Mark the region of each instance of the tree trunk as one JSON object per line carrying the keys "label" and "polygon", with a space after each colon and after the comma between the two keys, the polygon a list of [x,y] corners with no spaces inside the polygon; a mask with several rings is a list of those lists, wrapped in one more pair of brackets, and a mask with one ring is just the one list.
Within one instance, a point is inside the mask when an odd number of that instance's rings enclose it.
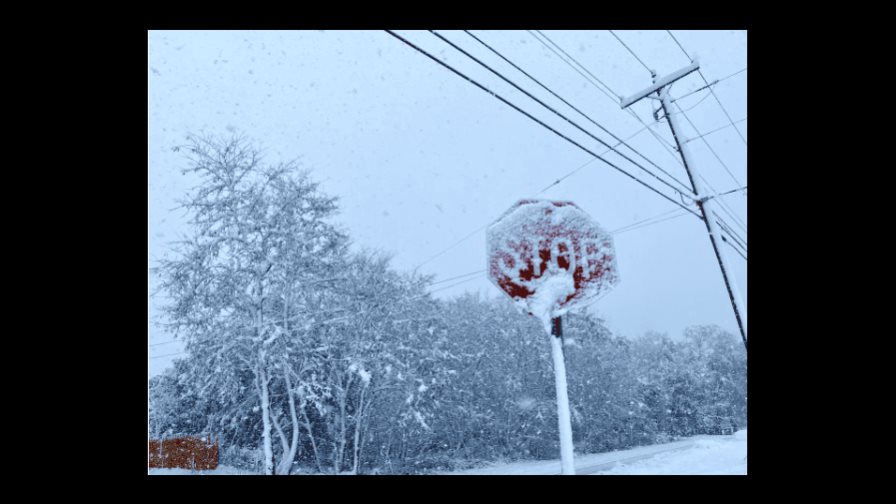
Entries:
{"label": "tree trunk", "polygon": [[309,437],[311,441],[313,452],[315,460],[319,473],[323,474],[324,472],[320,459],[314,436],[312,431],[310,421],[304,409],[303,408],[302,413],[304,420],[304,424],[308,433]]}
{"label": "tree trunk", "polygon": [[269,407],[269,395],[267,375],[263,367],[263,362],[259,364],[259,371],[257,374],[260,382],[263,428],[264,468],[264,475],[274,475],[274,466],[271,433],[271,423]]}
{"label": "tree trunk", "polygon": [[276,464],[276,474],[283,474],[281,467],[283,463],[283,459],[289,451],[289,446],[284,432],[283,431],[278,418],[276,415],[271,415],[272,424],[273,424],[281,442],[281,448],[282,452],[280,464]]}
{"label": "tree trunk", "polygon": [[353,474],[358,474],[360,450],[360,435],[364,410],[364,397],[367,387],[367,383],[365,382],[362,388],[360,395],[358,408],[356,416],[353,449]]}
{"label": "tree trunk", "polygon": [[287,392],[289,403],[289,409],[292,426],[292,436],[288,451],[284,450],[284,457],[281,463],[281,474],[288,474],[295,457],[298,445],[299,429],[299,424],[297,419],[294,392],[292,389],[291,380],[289,376],[290,372],[284,361],[282,367],[287,388]]}
{"label": "tree trunk", "polygon": [[336,474],[340,474],[344,455],[346,440],[346,424],[345,420],[346,412],[346,404],[351,375],[349,374],[341,390],[339,426],[340,428],[338,437],[337,448],[334,455],[334,470]]}

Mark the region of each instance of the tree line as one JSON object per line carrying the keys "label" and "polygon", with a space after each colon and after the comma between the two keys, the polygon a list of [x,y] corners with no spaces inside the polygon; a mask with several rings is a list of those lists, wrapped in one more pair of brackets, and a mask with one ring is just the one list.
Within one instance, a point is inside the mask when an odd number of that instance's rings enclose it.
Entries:
{"label": "tree line", "polygon": [[[201,182],[181,204],[190,214],[190,236],[174,245],[175,257],[158,263],[159,286],[169,301],[162,310],[167,329],[185,342],[185,356],[149,382],[149,437],[157,439],[181,435],[216,435],[221,441],[221,463],[266,474],[315,473],[419,473],[468,467],[484,461],[557,458],[558,450],[556,407],[549,342],[541,324],[516,309],[508,300],[466,295],[439,301],[426,292],[432,277],[396,271],[382,252],[351,252],[348,234],[333,222],[339,204],[294,163],[266,164],[259,148],[239,134],[224,138],[191,135],[182,150],[186,156],[184,172],[194,174]],[[746,425],[746,358],[736,337],[711,325],[688,328],[680,341],[655,332],[633,339],[613,335],[598,315],[586,313],[565,315],[564,334],[575,450],[585,454],[665,441],[680,436],[730,433]]]}

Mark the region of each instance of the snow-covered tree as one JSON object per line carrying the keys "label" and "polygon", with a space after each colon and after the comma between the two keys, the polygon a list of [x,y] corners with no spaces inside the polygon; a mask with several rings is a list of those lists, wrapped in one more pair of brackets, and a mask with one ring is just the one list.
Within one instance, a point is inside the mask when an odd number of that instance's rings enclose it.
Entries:
{"label": "snow-covered tree", "polygon": [[[189,135],[187,145],[180,148],[187,153],[188,167],[183,171],[198,176],[200,183],[182,205],[191,215],[192,233],[177,245],[178,258],[163,260],[158,269],[162,279],[161,285],[172,301],[164,310],[170,328],[186,340],[186,347],[201,382],[201,391],[223,397],[246,371],[252,374],[255,404],[260,407],[265,474],[287,472],[298,447],[299,426],[294,395],[299,384],[292,383],[286,362],[292,345],[286,342],[301,337],[302,330],[296,328],[293,321],[309,319],[304,307],[323,280],[337,272],[347,246],[347,236],[327,220],[336,213],[336,199],[320,194],[316,184],[293,163],[264,165],[260,149],[241,136],[222,138]],[[290,434],[284,432],[277,410],[272,410],[272,381],[284,382],[289,414],[284,421]],[[274,464],[273,436],[277,434],[281,442],[280,464]]]}
{"label": "snow-covered tree", "polygon": [[722,330],[717,326],[692,326],[685,331],[686,350],[685,357],[687,363],[686,369],[697,376],[692,380],[695,386],[691,396],[697,402],[694,410],[695,422],[700,433],[711,434],[730,434],[745,425],[746,413],[746,361],[745,350],[739,340],[732,334]]}

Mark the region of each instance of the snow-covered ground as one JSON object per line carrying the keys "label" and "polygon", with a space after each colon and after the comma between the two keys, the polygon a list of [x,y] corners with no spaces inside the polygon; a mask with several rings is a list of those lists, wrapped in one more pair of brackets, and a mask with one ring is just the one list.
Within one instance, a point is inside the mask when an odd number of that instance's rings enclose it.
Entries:
{"label": "snow-covered ground", "polygon": [[[670,443],[642,447],[614,452],[575,456],[576,474],[619,475],[746,475],[747,438],[746,429],[729,436],[697,436]],[[545,475],[560,474],[560,460],[547,460],[493,465],[483,468],[440,474],[477,475]]]}
{"label": "snow-covered ground", "polygon": [[203,471],[192,471],[188,469],[174,469],[152,468],[148,470],[148,475],[255,475],[258,473],[239,469],[230,466],[220,465],[215,469]]}
{"label": "snow-covered ground", "polygon": [[[742,430],[730,436],[697,436],[670,443],[649,446],[614,452],[575,456],[576,474],[619,475],[745,475],[747,471],[747,430]],[[494,464],[484,468],[453,472],[439,473],[453,475],[543,475],[560,474],[560,460],[548,460],[499,464]],[[192,471],[184,469],[149,469],[149,475],[184,475],[195,474],[218,475],[250,475],[254,473],[223,465],[212,471]]]}
{"label": "snow-covered ground", "polygon": [[616,466],[610,469],[595,474],[652,475],[747,475],[747,465],[746,429],[731,436],[714,436],[709,439],[697,439],[692,447],[683,450],[664,452],[650,458]]}

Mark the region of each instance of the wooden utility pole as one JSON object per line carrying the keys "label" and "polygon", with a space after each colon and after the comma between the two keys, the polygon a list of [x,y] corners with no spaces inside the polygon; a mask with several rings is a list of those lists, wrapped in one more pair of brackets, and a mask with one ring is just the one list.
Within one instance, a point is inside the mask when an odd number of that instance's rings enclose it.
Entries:
{"label": "wooden utility pole", "polygon": [[[687,146],[688,141],[683,135],[676,113],[671,112],[671,102],[668,95],[668,86],[679,79],[699,69],[699,63],[695,61],[690,65],[658,80],[654,74],[654,84],[628,98],[622,99],[620,106],[624,109],[644,98],[650,98],[659,100],[675,141],[696,198],[695,202],[700,210],[716,257],[719,264],[729,297],[745,347],[747,349],[747,323],[746,310],[741,299],[739,291],[733,277],[729,273],[731,269],[720,249],[722,238],[714,219],[709,216],[711,209],[706,207],[716,204],[705,189],[697,173],[696,168]],[[649,96],[655,93],[656,97]]]}

